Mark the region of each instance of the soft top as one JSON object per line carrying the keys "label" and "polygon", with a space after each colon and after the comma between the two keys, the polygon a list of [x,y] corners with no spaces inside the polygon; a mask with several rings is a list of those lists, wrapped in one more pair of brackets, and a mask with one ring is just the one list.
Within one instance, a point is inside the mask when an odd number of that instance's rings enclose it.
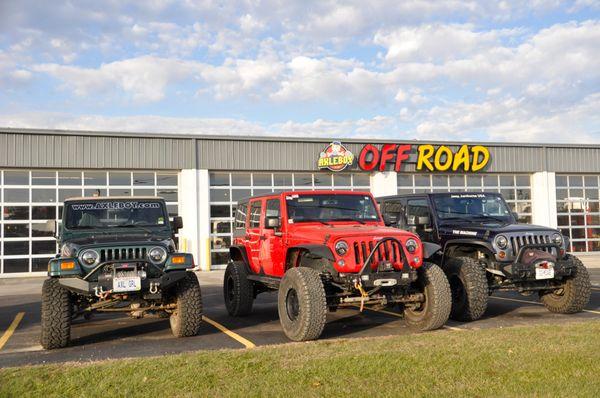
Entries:
{"label": "soft top", "polygon": [[77,197],[69,198],[65,199],[65,202],[74,201],[93,201],[114,200],[129,200],[133,201],[138,200],[164,200],[163,198],[154,196],[107,196],[103,197]]}
{"label": "soft top", "polygon": [[472,195],[491,194],[500,195],[500,193],[496,191],[450,191],[448,192],[432,192],[414,193],[410,193],[393,195],[377,197],[376,200],[381,200],[399,198],[408,197],[423,196],[427,195],[428,196],[453,195]]}
{"label": "soft top", "polygon": [[253,199],[267,197],[274,197],[284,195],[320,195],[332,194],[345,195],[349,194],[356,195],[371,195],[370,191],[361,191],[339,190],[288,190],[290,191],[285,191],[268,193],[246,197],[239,199],[238,203],[242,202],[246,202]]}

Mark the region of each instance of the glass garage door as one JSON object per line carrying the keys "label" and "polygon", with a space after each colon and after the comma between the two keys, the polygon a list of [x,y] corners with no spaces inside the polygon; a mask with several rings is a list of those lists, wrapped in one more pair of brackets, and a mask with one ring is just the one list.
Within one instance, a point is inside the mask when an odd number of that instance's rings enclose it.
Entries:
{"label": "glass garage door", "polygon": [[530,175],[516,174],[476,174],[472,175],[442,174],[398,174],[398,193],[448,192],[451,191],[486,191],[502,193],[505,199],[513,211],[519,213],[519,222],[530,223],[532,218],[531,185],[531,179]]}
{"label": "glass garage door", "polygon": [[287,190],[310,190],[327,189],[370,190],[370,179],[369,174],[347,173],[248,173],[210,172],[210,207],[211,269],[224,269],[228,260],[228,250],[232,240],[232,216],[235,212],[236,203],[239,199],[251,196]]}
{"label": "glass garage door", "polygon": [[570,237],[572,252],[600,252],[600,220],[599,175],[556,175],[557,223],[563,234]]}
{"label": "glass garage door", "polygon": [[47,271],[48,260],[56,254],[58,250],[53,232],[46,229],[47,220],[59,221],[62,216],[62,203],[66,198],[97,195],[126,196],[138,195],[147,196],[162,196],[167,202],[170,216],[178,214],[178,172],[146,171],[142,172],[120,171],[60,171],[38,170],[0,170],[0,275],[16,275]]}

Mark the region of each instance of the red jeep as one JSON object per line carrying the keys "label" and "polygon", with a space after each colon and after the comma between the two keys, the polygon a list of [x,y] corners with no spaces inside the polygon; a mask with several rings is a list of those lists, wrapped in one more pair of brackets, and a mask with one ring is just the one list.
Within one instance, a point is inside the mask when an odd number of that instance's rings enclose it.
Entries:
{"label": "red jeep", "polygon": [[367,192],[337,191],[290,191],[277,194],[258,196],[239,202],[234,223],[234,242],[230,249],[230,260],[224,276],[224,298],[228,313],[236,317],[250,314],[254,298],[261,292],[278,290],[278,310],[281,324],[287,337],[296,341],[311,340],[319,337],[325,325],[327,310],[335,311],[338,307],[351,306],[363,309],[364,305],[402,305],[406,322],[411,327],[420,331],[440,328],[448,319],[451,307],[451,292],[445,275],[439,267],[431,263],[423,263],[424,247],[416,234],[396,229],[385,227],[372,195]]}

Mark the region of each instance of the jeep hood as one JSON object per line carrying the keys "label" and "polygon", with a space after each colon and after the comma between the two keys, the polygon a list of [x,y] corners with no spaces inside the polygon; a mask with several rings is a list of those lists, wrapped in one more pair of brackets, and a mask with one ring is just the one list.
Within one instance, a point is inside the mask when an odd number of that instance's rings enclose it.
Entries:
{"label": "jeep hood", "polygon": [[121,234],[123,233],[108,233],[104,234],[92,234],[85,236],[63,240],[63,243],[71,243],[80,246],[92,246],[97,245],[101,246],[120,245],[133,245],[156,244],[164,241],[170,239],[170,236],[163,234],[152,234],[152,235],[141,233]]}
{"label": "jeep hood", "polygon": [[455,234],[464,235],[466,234],[463,232],[475,232],[478,236],[488,232],[493,235],[503,233],[536,232],[534,231],[547,232],[557,232],[557,230],[548,227],[536,225],[518,223],[516,224],[505,224],[497,222],[487,222],[485,223],[463,223],[451,225],[446,225],[442,224],[440,227],[440,233],[442,234],[457,235]]}
{"label": "jeep hood", "polygon": [[294,236],[301,239],[323,243],[325,240],[332,241],[343,238],[378,237],[416,238],[415,234],[394,228],[377,225],[349,224],[316,225],[311,223],[309,224],[295,224],[294,229]]}

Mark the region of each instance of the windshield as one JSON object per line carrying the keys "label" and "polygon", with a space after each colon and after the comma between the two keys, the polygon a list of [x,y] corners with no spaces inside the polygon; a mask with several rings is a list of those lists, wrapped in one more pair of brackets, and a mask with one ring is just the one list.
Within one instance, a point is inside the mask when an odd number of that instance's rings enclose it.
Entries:
{"label": "windshield", "polygon": [[162,226],[167,225],[169,220],[166,212],[163,203],[158,201],[122,201],[109,200],[101,201],[70,203],[66,204],[65,211],[65,226],[69,229],[87,229],[117,227],[136,226]]}
{"label": "windshield", "polygon": [[288,218],[291,222],[304,222],[315,221],[319,222],[338,221],[378,221],[378,215],[373,201],[370,196],[343,194],[297,195],[286,195]]}
{"label": "windshield", "polygon": [[466,193],[464,194],[448,194],[434,195],[433,199],[438,219],[455,221],[460,220],[472,222],[480,222],[486,219],[496,221],[509,223],[514,222],[513,215],[500,194],[478,194]]}

